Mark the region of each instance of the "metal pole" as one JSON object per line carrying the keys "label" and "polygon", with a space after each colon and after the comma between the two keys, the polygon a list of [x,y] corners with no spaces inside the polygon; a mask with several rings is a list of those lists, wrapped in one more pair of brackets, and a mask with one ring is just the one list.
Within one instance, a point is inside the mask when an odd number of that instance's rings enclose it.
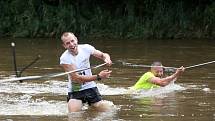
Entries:
{"label": "metal pole", "polygon": [[18,71],[17,68],[16,60],[16,56],[15,43],[13,41],[11,44],[13,57],[14,70],[17,78],[18,77],[19,77]]}

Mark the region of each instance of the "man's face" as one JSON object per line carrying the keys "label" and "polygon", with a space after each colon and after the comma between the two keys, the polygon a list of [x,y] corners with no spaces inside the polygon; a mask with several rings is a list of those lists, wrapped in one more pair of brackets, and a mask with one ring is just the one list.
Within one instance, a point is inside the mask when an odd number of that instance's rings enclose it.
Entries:
{"label": "man's face", "polygon": [[64,48],[69,50],[71,53],[76,54],[78,51],[77,47],[78,45],[78,41],[76,37],[74,35],[70,34],[68,36],[64,38],[63,43]]}
{"label": "man's face", "polygon": [[155,76],[158,77],[162,78],[163,74],[163,68],[161,67],[153,67],[152,71]]}

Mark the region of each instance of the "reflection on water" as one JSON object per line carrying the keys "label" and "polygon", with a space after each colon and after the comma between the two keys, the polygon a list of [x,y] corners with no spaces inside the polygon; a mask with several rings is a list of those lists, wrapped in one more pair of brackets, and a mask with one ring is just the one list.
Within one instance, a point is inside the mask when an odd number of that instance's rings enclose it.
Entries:
{"label": "reflection on water", "polygon": [[[37,120],[44,121],[58,121],[79,120],[98,121],[102,120],[107,121],[122,121],[126,120],[135,121],[143,120],[152,121],[163,120],[167,121],[180,120],[186,121],[189,120],[215,120],[215,101],[214,97],[215,91],[215,77],[214,64],[207,65],[186,70],[174,83],[162,88],[150,90],[143,90],[139,92],[130,92],[129,88],[135,83],[141,75],[150,68],[145,67],[135,66],[131,66],[121,63],[124,62],[136,65],[150,65],[151,62],[159,60],[166,66],[176,67],[193,65],[205,62],[212,61],[215,57],[215,43],[210,41],[188,40],[168,40],[152,41],[130,40],[97,40],[95,41],[84,41],[93,45],[99,49],[110,54],[113,62],[113,66],[109,68],[113,71],[110,78],[97,83],[99,91],[103,95],[103,99],[108,101],[114,104],[112,109],[108,112],[98,112],[92,108],[85,106],[83,112],[79,112],[75,114],[68,114],[66,101],[67,85],[66,76],[51,79],[23,81],[23,83],[15,82],[0,83],[0,120],[21,121]],[[33,42],[16,39],[17,65],[20,69],[31,62],[39,53],[42,57],[39,61],[23,72],[22,76],[31,76],[62,72],[62,70],[59,66],[59,56],[64,51],[59,40],[39,39]],[[5,39],[0,41],[0,79],[14,77],[11,48],[9,40]],[[92,59],[92,66],[101,63]],[[99,69],[93,70],[94,73],[98,73]]]}

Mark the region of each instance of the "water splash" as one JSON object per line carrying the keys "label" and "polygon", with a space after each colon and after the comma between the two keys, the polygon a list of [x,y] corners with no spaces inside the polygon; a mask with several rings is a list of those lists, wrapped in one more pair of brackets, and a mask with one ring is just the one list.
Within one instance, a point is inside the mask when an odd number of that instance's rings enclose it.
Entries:
{"label": "water splash", "polygon": [[1,83],[0,85],[1,89],[0,87],[0,93],[16,93],[33,94],[50,93],[53,93],[62,95],[66,94],[67,90],[66,87],[67,89],[67,82],[58,81],[54,80],[49,80],[51,81],[47,81],[43,83],[29,83],[25,82],[21,83]]}
{"label": "water splash", "polygon": [[[90,111],[82,110],[84,111],[69,113],[68,116],[68,121],[104,121],[102,120],[107,121],[124,121],[116,117],[117,115],[118,110],[120,110],[120,108],[114,105],[112,105],[113,103],[110,101],[108,101],[106,102],[111,104],[111,105],[111,109],[107,111],[103,112],[99,112],[95,110],[90,109]],[[119,120],[116,120],[114,119],[118,119]]]}
{"label": "water splash", "polygon": [[114,88],[110,87],[109,86],[104,84],[98,83],[97,86],[99,90],[102,95],[120,95],[127,94],[128,89],[121,87]]}
{"label": "water splash", "polygon": [[63,115],[67,114],[66,103],[65,101],[59,101],[53,100],[47,101],[43,98],[41,98],[33,99],[31,95],[27,94],[23,94],[25,95],[10,96],[6,95],[1,95],[0,98],[0,107],[1,107],[0,111],[0,115]]}
{"label": "water splash", "polygon": [[[0,111],[0,115],[67,115],[68,113],[67,106],[67,102],[63,99],[66,98],[67,92],[67,82],[65,82],[54,80],[48,80],[43,83],[33,82],[29,83],[25,82],[21,83],[1,83],[0,86],[0,107],[1,107]],[[124,88],[112,88],[104,84],[98,84],[98,88],[99,88],[102,95],[115,95],[124,94]],[[89,108],[85,106],[84,106],[85,110]],[[113,106],[113,102],[108,102],[111,103]]]}
{"label": "water splash", "polygon": [[150,89],[148,90],[143,90],[137,91],[133,93],[134,94],[133,97],[134,98],[151,97],[155,97],[162,98],[166,97],[166,94],[176,91],[179,91],[186,90],[186,88],[181,86],[177,84],[173,84],[175,83],[173,82],[168,85],[164,87]]}

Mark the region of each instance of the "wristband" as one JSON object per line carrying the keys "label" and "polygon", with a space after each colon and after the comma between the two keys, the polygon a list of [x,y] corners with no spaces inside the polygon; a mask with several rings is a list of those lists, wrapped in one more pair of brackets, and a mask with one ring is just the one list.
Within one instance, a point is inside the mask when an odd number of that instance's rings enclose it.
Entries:
{"label": "wristband", "polygon": [[97,78],[96,78],[99,82],[101,80],[101,76],[100,78],[99,74],[97,74]]}

